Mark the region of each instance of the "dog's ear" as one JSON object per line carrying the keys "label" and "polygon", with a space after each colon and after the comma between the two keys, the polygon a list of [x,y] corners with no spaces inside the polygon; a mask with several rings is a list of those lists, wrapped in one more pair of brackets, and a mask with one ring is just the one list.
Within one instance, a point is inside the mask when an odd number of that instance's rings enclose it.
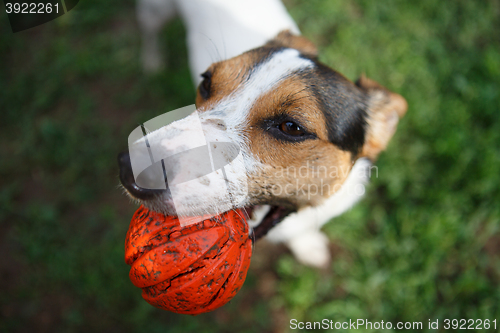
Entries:
{"label": "dog's ear", "polygon": [[406,101],[401,95],[391,92],[376,82],[362,75],[357,81],[356,85],[367,93],[368,97],[367,125],[364,144],[361,152],[360,157],[366,157],[374,161],[377,157],[379,153],[385,149],[396,130],[399,120],[406,112],[408,106]]}
{"label": "dog's ear", "polygon": [[318,56],[318,51],[315,45],[305,37],[300,36],[292,34],[289,30],[284,30],[279,33],[276,37],[266,43],[265,46],[272,47],[281,47],[292,48],[297,50],[303,54],[310,57],[315,58]]}

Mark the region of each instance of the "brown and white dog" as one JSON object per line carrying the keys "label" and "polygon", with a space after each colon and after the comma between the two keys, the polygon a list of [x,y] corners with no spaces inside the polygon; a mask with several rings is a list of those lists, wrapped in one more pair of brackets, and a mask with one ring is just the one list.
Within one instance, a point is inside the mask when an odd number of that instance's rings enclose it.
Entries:
{"label": "brown and white dog", "polygon": [[[217,21],[207,23],[227,29],[238,16],[247,13],[246,21],[252,22],[252,10],[244,8],[251,2],[255,13],[254,25],[261,27],[271,20],[269,32],[276,36],[255,48],[253,44],[267,36],[249,39],[249,49],[239,55],[213,63],[203,70],[196,98],[196,117],[189,116],[148,134],[148,140],[157,142],[166,151],[185,150],[199,146],[191,131],[201,122],[206,140],[213,143],[220,142],[236,142],[239,146],[239,162],[225,176],[227,183],[223,184],[206,175],[188,183],[178,195],[174,207],[171,190],[149,190],[138,186],[132,175],[129,156],[120,156],[121,181],[128,194],[142,204],[152,209],[168,214],[198,215],[221,213],[229,208],[221,204],[223,193],[228,187],[237,199],[233,203],[233,207],[249,209],[252,213],[251,225],[256,227],[272,207],[284,207],[284,211],[295,211],[283,219],[267,236],[271,241],[285,242],[301,263],[319,267],[326,265],[329,261],[328,240],[320,231],[322,225],[348,209],[362,197],[372,163],[386,147],[407,107],[406,99],[363,76],[355,84],[317,60],[317,48],[308,40],[298,34],[298,30],[279,1],[202,0],[168,1],[179,10],[188,24],[188,38],[194,34],[189,22],[199,23],[198,19],[217,6],[228,9],[217,11]],[[158,5],[163,0],[144,0],[138,3],[143,22],[146,16],[144,6]],[[254,30],[242,31],[252,24],[245,21],[243,27],[237,25],[231,32],[240,29],[242,40]],[[193,44],[189,52],[199,52],[191,58],[209,58]],[[190,11],[197,6],[209,6],[195,14]],[[152,53],[157,42],[145,41],[145,48],[153,46]],[[230,48],[232,36],[228,36],[224,48]],[[242,49],[241,45],[227,52],[231,55]],[[203,64],[192,64],[194,74]],[[151,69],[158,64],[149,64],[145,55],[145,65]],[[205,36],[212,31],[208,27],[203,30]],[[146,39],[155,34],[150,31],[145,33]],[[257,15],[268,7],[266,14]]]}

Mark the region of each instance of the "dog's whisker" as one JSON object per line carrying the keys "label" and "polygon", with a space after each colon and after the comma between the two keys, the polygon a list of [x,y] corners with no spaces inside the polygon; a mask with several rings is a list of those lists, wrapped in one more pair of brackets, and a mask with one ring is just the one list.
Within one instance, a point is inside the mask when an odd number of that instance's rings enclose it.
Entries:
{"label": "dog's whisker", "polygon": [[[158,195],[154,190],[138,189],[135,183],[124,184],[127,195],[137,194],[139,202],[166,213],[197,216],[219,214],[229,209],[248,206],[249,202],[273,206],[262,221],[268,224],[269,239],[286,243],[299,260],[307,264],[319,266],[329,260],[327,237],[318,229],[327,221],[347,210],[362,197],[363,193],[357,191],[367,180],[355,178],[355,172],[365,170],[387,145],[396,129],[398,120],[406,112],[406,101],[400,96],[390,92],[372,80],[363,77],[354,84],[335,71],[320,63],[316,46],[299,34],[295,25],[278,0],[246,2],[234,7],[234,0],[206,1],[197,2],[196,13],[191,13],[188,1],[173,0],[188,23],[189,49],[193,76],[197,82],[199,74],[209,69],[198,94],[197,111],[204,116],[183,118],[155,133],[145,132],[152,135],[166,134],[162,139],[162,147],[168,150],[183,149],[187,152],[199,148],[202,142],[234,143],[239,149],[236,157],[223,151],[225,167],[231,174],[230,180],[214,171],[214,162],[210,154],[211,173],[184,187],[179,187],[174,201],[172,194]],[[194,174],[200,173],[195,160],[178,162],[179,173]],[[250,235],[254,241],[264,235],[258,226]],[[245,195],[245,202],[233,207],[233,197]],[[283,207],[301,209],[292,215]],[[203,124],[202,133],[196,133],[200,118]],[[320,177],[316,174],[319,168],[327,170]],[[245,212],[238,212],[239,217],[246,219]],[[211,60],[218,63],[211,66],[205,62]],[[137,0],[142,2],[162,0]]]}

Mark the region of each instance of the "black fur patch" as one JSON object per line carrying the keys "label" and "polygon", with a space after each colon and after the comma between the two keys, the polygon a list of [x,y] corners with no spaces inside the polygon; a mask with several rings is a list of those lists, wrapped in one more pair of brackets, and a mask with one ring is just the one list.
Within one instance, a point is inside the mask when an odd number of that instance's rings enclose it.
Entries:
{"label": "black fur patch", "polygon": [[306,81],[308,87],[316,98],[325,118],[328,132],[329,141],[336,145],[343,150],[351,152],[355,156],[359,153],[365,141],[365,135],[367,124],[366,120],[367,116],[366,94],[339,73],[316,61],[316,66],[314,69],[305,71],[301,74]]}
{"label": "black fur patch", "polygon": [[[341,149],[352,153],[353,157],[357,156],[365,142],[365,135],[367,124],[367,107],[366,103],[367,97],[365,92],[356,86],[339,73],[322,64],[316,58],[303,55],[300,56],[315,63],[314,68],[300,71],[291,75],[297,74],[301,79],[305,80],[308,88],[316,99],[325,117],[327,128],[329,141],[336,145]],[[248,77],[263,63],[267,61],[272,55],[285,49],[284,47],[263,47],[249,51],[257,54],[257,60],[248,73]]]}

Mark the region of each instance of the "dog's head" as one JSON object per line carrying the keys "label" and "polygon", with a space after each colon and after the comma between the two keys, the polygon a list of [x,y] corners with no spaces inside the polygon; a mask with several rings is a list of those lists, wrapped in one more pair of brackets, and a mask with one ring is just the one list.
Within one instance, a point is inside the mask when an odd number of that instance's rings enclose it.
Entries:
{"label": "dog's head", "polygon": [[[149,135],[149,140],[160,140],[162,148],[171,151],[197,147],[192,131],[200,121],[207,140],[215,150],[218,142],[233,142],[239,146],[238,158],[232,168],[224,174],[225,183],[206,174],[185,185],[174,205],[171,190],[149,190],[138,187],[131,175],[129,158],[125,155],[121,156],[121,181],[129,195],[149,208],[168,214],[197,215],[208,213],[220,213],[228,208],[220,203],[228,188],[236,200],[232,202],[233,206],[244,207],[261,204],[284,206],[294,209],[318,205],[337,191],[346,178],[353,164],[359,158],[364,157],[374,160],[386,147],[407,107],[405,99],[364,76],[354,83],[318,61],[316,47],[305,38],[284,32],[263,46],[231,59],[212,64],[203,75],[203,80],[198,89],[196,101],[197,114],[177,121]],[[178,175],[187,165],[176,165]],[[198,163],[192,160],[183,163]]]}

